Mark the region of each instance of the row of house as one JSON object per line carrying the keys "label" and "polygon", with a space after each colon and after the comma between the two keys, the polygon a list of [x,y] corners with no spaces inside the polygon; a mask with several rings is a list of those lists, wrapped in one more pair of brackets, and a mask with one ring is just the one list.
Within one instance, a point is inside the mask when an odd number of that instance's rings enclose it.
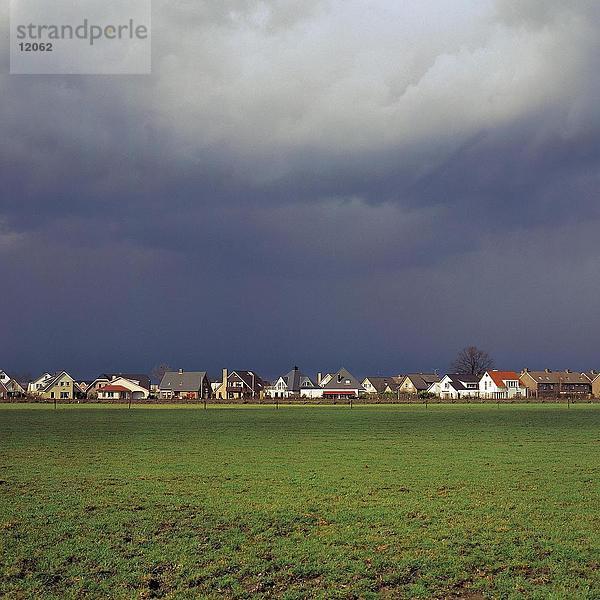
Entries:
{"label": "row of house", "polygon": [[234,400],[306,398],[348,399],[371,395],[381,396],[430,395],[446,399],[476,398],[491,399],[509,399],[519,397],[554,397],[561,396],[600,397],[600,373],[594,370],[585,372],[563,371],[532,371],[525,369],[519,373],[514,371],[488,370],[481,376],[462,374],[413,373],[388,376],[369,376],[360,380],[343,367],[333,373],[317,373],[314,379],[295,368],[270,383],[253,371],[223,369],[220,380],[212,381],[206,371],[186,371],[182,370],[165,372],[159,383],[153,384],[147,375],[131,373],[103,373],[91,381],[75,380],[68,372],[44,373],[33,381],[19,382],[0,369],[0,399],[29,395],[48,400],[96,399],[100,401],[117,401],[146,400],[151,397],[167,400],[190,400],[205,399]]}
{"label": "row of house", "polygon": [[101,375],[92,381],[75,380],[66,370],[54,373],[44,373],[32,381],[26,382],[19,382],[4,371],[0,371],[0,399],[23,396],[27,395],[47,400],[65,400],[88,399],[111,400],[119,399],[128,400],[147,400],[151,394],[151,387],[150,378],[146,375],[113,373]]}
{"label": "row of house", "polygon": [[440,378],[437,374],[417,373],[404,376],[387,378],[366,378],[363,384],[368,393],[384,394],[393,392],[415,394],[427,393],[445,399],[476,398],[491,399],[508,399],[518,397],[534,397],[538,398],[563,396],[600,397],[600,373],[594,370],[585,372],[561,371],[554,371],[547,369],[543,371],[531,371],[525,368],[522,372],[494,370],[487,370],[482,376],[467,374],[447,374]]}

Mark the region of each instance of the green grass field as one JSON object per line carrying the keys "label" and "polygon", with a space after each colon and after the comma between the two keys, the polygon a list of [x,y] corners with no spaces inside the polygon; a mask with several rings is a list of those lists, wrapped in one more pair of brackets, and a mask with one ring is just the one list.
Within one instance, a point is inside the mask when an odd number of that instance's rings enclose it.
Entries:
{"label": "green grass field", "polygon": [[0,406],[0,595],[9,598],[149,598],[248,597],[323,598],[600,598],[600,406],[433,406],[356,407],[208,408],[86,407]]}

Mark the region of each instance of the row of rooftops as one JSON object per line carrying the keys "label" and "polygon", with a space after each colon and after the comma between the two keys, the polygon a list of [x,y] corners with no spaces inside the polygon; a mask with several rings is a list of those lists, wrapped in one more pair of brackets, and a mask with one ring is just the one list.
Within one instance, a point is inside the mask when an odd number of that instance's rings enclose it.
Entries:
{"label": "row of rooftops", "polygon": [[558,371],[553,371],[548,369],[541,371],[531,371],[528,369],[524,369],[521,374],[521,377],[528,376],[540,383],[553,383],[557,384],[562,383],[586,383],[595,381],[600,375],[599,371],[593,370],[582,372],[575,372],[570,370]]}
{"label": "row of rooftops", "polygon": [[[408,378],[417,392],[426,391],[443,378],[436,373],[411,373],[388,376],[369,376],[360,380],[343,367],[334,373],[318,373],[314,379],[302,373],[297,366],[279,378],[272,385],[282,381],[289,392],[298,392],[302,389],[318,388],[331,389],[354,389],[363,390],[367,383],[380,393],[398,390]],[[518,373],[514,371],[502,371],[493,369],[487,371],[498,387],[505,387],[506,381],[518,381],[520,385],[544,384],[555,385],[587,385],[600,379],[600,372],[593,370],[580,372],[569,370],[555,371],[548,369],[538,371],[525,369]],[[158,386],[159,390],[170,390],[175,392],[198,391],[206,382],[214,387],[218,382],[211,381],[206,371],[186,371],[181,370],[166,372]],[[19,382],[0,370],[0,384],[5,389],[10,385],[31,391],[31,384],[37,382],[37,391],[49,390],[67,372],[45,373],[32,382]],[[107,384],[120,377],[128,379],[148,390],[152,388],[150,377],[144,374],[124,373],[104,373],[92,381],[81,381],[74,379],[79,389],[83,392],[101,380]],[[271,383],[250,370],[229,370],[223,369],[223,377],[235,379],[248,389],[258,392],[271,387]],[[466,374],[447,374],[456,389],[468,389],[469,384],[478,383],[482,377]]]}

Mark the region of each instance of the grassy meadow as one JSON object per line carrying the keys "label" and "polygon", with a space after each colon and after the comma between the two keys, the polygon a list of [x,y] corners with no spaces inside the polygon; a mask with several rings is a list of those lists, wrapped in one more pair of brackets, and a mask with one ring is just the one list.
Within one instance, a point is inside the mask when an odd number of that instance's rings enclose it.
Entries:
{"label": "grassy meadow", "polygon": [[465,405],[325,407],[241,407],[234,408],[58,406],[0,405],[0,596],[8,598],[262,598],[600,598],[600,405],[529,405],[509,406]]}

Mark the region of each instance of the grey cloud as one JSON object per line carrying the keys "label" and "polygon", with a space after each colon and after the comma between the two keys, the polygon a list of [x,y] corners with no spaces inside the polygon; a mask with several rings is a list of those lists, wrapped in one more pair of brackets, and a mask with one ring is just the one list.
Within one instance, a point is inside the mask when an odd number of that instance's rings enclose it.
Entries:
{"label": "grey cloud", "polygon": [[[142,369],[162,360],[218,369],[226,360],[274,374],[292,360],[314,370],[329,360],[362,369],[445,368],[455,350],[472,341],[483,344],[516,369],[518,360],[583,360],[597,336],[592,299],[597,295],[598,254],[594,240],[600,218],[597,196],[600,168],[600,92],[598,80],[598,12],[595,4],[540,2],[373,3],[323,2],[155,3],[154,74],[147,78],[1,77],[0,142],[0,313],[12,316],[2,330],[12,354],[0,349],[0,366],[31,363],[40,368],[92,365]],[[535,333],[549,320],[556,324],[539,350]],[[573,326],[579,347],[554,348]],[[47,288],[54,278],[70,283],[49,298]],[[114,334],[124,329],[130,333],[115,351]],[[28,340],[39,333],[47,340],[33,350]],[[572,324],[575,310],[588,327]]]}

